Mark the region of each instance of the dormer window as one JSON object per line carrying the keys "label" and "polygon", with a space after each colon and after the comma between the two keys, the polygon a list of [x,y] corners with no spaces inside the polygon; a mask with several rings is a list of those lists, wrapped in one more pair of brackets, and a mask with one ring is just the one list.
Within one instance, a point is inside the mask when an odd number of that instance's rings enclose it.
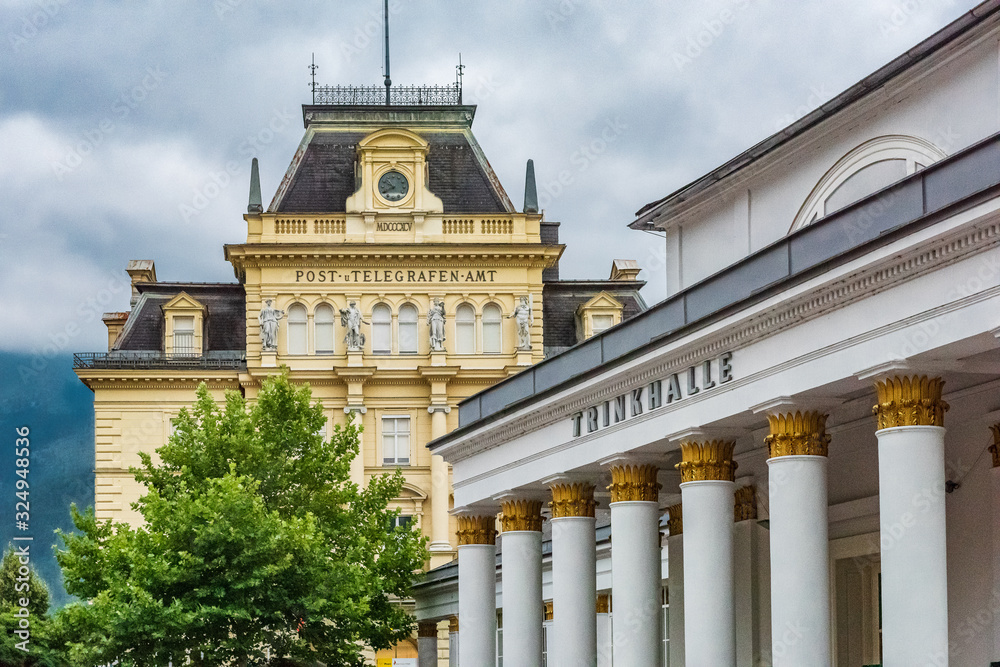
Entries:
{"label": "dormer window", "polygon": [[204,332],[207,313],[205,306],[185,292],[181,292],[162,307],[164,318],[164,338],[163,342],[164,352],[169,355],[201,355],[205,348],[205,337]]}
{"label": "dormer window", "polygon": [[623,304],[606,292],[602,291],[578,308],[577,315],[577,339],[582,341],[600,333],[622,322]]}

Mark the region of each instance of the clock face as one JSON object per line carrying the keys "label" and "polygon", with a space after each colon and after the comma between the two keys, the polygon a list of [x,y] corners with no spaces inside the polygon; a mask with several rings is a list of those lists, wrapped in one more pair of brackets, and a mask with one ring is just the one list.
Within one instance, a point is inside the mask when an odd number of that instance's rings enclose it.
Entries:
{"label": "clock face", "polygon": [[393,202],[399,201],[405,197],[408,192],[408,181],[404,175],[396,171],[388,171],[381,176],[378,183],[378,189],[381,196],[388,201]]}

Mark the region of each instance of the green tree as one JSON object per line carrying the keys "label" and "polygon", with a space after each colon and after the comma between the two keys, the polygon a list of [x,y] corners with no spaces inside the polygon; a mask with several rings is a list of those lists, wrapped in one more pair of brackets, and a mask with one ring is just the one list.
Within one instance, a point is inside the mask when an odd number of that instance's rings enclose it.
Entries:
{"label": "green tree", "polygon": [[[23,667],[59,664],[49,648],[51,633],[51,627],[47,614],[49,607],[49,590],[30,564],[30,552],[27,557],[28,563],[22,562],[23,555],[13,546],[9,546],[0,562],[0,654],[0,666]],[[29,543],[23,542],[18,545],[22,550]]]}
{"label": "green tree", "polygon": [[256,402],[249,406],[240,393],[228,392],[221,410],[202,384],[192,411],[183,410],[168,444],[158,449],[159,463],[142,453],[142,468],[132,470],[148,491],[134,506],[146,522],[140,527],[97,521],[92,512],[71,511],[78,533],[61,535],[66,547],[57,554],[68,591],[85,602],[68,606],[56,616],[67,654],[76,665],[117,659],[127,665],[182,664],[185,655],[204,665],[252,665],[291,659],[349,666],[362,665],[361,647],[387,648],[411,634],[413,621],[396,601],[409,596],[411,584],[426,557],[424,541],[415,527],[390,527],[397,512],[386,507],[401,492],[402,474],[375,476],[363,490],[349,481],[350,461],[359,453],[356,429],[335,427],[329,441],[319,434],[325,420],[308,387],[293,387],[286,372],[264,381]]}

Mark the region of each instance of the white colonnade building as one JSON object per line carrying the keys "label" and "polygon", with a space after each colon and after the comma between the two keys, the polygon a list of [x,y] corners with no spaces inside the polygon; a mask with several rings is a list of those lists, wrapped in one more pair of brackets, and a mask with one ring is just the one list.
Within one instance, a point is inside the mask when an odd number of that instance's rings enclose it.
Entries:
{"label": "white colonnade building", "polygon": [[428,445],[453,466],[459,544],[457,561],[437,568],[416,588],[417,619],[428,624],[452,618],[453,664],[576,667],[580,665],[724,667],[986,666],[1000,661],[1000,18],[998,3],[988,2],[775,136],[676,193],[643,208],[631,226],[664,234],[669,297],[649,310],[460,403],[458,429]]}

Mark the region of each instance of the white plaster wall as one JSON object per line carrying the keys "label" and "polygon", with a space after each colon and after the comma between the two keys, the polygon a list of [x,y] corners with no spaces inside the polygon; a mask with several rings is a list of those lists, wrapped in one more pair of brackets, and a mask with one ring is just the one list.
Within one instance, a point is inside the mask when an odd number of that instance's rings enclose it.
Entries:
{"label": "white plaster wall", "polygon": [[862,143],[879,136],[897,134],[914,136],[927,140],[949,155],[1000,130],[1000,101],[997,34],[996,28],[989,37],[935,69],[922,63],[901,82],[892,83],[805,133],[738,175],[712,194],[712,200],[699,201],[674,220],[682,227],[680,252],[681,288],[687,287],[785,236],[801,206],[822,177],[842,157]]}

